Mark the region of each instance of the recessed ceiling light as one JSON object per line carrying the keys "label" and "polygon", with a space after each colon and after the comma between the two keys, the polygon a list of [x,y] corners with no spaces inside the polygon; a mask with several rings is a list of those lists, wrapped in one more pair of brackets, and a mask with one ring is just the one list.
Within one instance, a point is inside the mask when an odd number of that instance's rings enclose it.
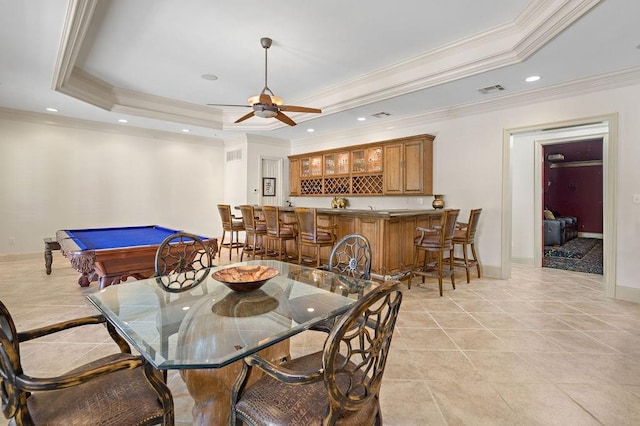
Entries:
{"label": "recessed ceiling light", "polygon": [[535,75],[533,76],[528,77],[524,80],[527,82],[534,82],[540,80],[540,76]]}
{"label": "recessed ceiling light", "polygon": [[364,117],[358,117],[357,120],[360,121],[366,121],[366,118]]}
{"label": "recessed ceiling light", "polygon": [[128,123],[128,120],[124,119],[119,119],[118,122],[123,123]]}
{"label": "recessed ceiling light", "polygon": [[58,112],[58,109],[49,107],[45,109],[48,111],[51,112]]}
{"label": "recessed ceiling light", "polygon": [[190,129],[185,129],[187,128],[183,129],[182,128],[182,132],[186,133],[190,133]]}
{"label": "recessed ceiling light", "polygon": [[211,74],[204,74],[200,76],[202,77],[201,78],[206,80],[213,81],[217,80],[219,78],[215,75]]}
{"label": "recessed ceiling light", "polygon": [[312,133],[315,131],[313,128],[309,128],[308,127],[307,132]]}

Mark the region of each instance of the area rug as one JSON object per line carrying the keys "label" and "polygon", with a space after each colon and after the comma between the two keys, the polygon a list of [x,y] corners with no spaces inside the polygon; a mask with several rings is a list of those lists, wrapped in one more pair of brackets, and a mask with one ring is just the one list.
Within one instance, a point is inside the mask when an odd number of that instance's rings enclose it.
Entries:
{"label": "area rug", "polygon": [[603,245],[601,239],[587,238],[578,237],[571,240],[562,246],[545,246],[544,250],[543,265],[545,267],[603,275]]}

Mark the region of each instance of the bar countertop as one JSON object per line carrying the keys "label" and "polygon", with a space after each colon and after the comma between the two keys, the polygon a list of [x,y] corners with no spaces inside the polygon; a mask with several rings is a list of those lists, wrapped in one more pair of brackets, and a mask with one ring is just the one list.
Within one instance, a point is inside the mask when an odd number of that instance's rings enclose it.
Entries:
{"label": "bar countertop", "polygon": [[[319,214],[334,215],[361,216],[382,218],[401,217],[428,214],[441,214],[442,209],[384,209],[380,210],[364,209],[336,208],[316,208]],[[295,207],[279,206],[280,212],[293,212]],[[254,205],[254,209],[257,211],[261,211],[261,206]],[[240,209],[237,205],[235,208]]]}

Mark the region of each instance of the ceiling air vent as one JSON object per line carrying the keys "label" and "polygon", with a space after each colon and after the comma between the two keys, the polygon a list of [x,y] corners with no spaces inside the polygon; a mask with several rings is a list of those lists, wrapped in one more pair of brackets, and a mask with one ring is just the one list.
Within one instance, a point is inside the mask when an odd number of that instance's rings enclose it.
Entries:
{"label": "ceiling air vent", "polygon": [[238,150],[230,151],[226,152],[226,162],[230,162],[235,161],[242,160],[242,149],[236,149]]}
{"label": "ceiling air vent", "polygon": [[385,112],[381,112],[373,114],[372,115],[372,116],[378,118],[382,118],[390,116],[392,114]]}
{"label": "ceiling air vent", "polygon": [[478,89],[479,92],[483,94],[488,94],[495,93],[500,91],[504,91],[505,89],[504,87],[498,84],[496,85],[488,86],[484,88]]}

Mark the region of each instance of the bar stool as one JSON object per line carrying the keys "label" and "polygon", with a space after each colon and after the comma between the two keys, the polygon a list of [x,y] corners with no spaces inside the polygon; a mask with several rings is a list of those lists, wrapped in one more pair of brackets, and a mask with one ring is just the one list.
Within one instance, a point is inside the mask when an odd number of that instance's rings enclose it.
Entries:
{"label": "bar stool", "polygon": [[256,216],[254,206],[250,205],[241,205],[240,207],[243,219],[245,231],[245,240],[240,259],[242,262],[245,251],[254,261],[257,253],[264,253],[264,245],[263,238],[267,232],[267,227],[264,220],[259,220]]}
{"label": "bar stool", "polygon": [[[467,283],[470,283],[470,268],[476,266],[478,278],[481,278],[481,265],[478,259],[475,248],[475,236],[480,216],[482,209],[475,209],[470,211],[469,219],[467,223],[457,222],[454,232],[453,241],[454,249],[456,245],[460,245],[462,248],[463,257],[454,257],[454,265],[465,267],[466,273]],[[472,259],[469,259],[467,247],[471,248]]]}
{"label": "bar stool", "polygon": [[[219,257],[223,247],[229,249],[229,260],[231,260],[231,253],[234,247],[238,256],[239,250],[244,244],[239,242],[239,232],[245,230],[243,221],[241,217],[237,217],[232,214],[230,205],[219,204],[217,205],[222,222],[223,232],[219,247],[218,256]],[[229,241],[225,243],[225,236],[228,231],[229,235]]]}
{"label": "bar stool", "polygon": [[314,257],[311,261],[315,260],[316,267],[319,267],[321,262],[321,247],[333,247],[336,241],[336,236],[334,232],[336,225],[327,227],[318,225],[317,220],[317,210],[313,208],[294,207],[298,228],[298,263],[302,264],[303,257],[302,252],[303,247],[311,247],[314,252]]}
{"label": "bar stool", "polygon": [[[409,275],[408,288],[411,289],[411,281],[414,275],[421,275],[423,284],[426,277],[438,277],[440,296],[443,296],[443,276],[450,276],[453,289],[455,289],[455,283],[453,259],[453,238],[456,221],[460,210],[444,210],[440,225],[435,225],[431,228],[427,228],[417,227],[416,230],[421,234],[414,238],[414,245],[415,251],[413,267]],[[448,251],[449,270],[443,269],[444,257],[444,253]],[[437,257],[436,261],[429,261],[429,253],[435,253]],[[419,260],[421,253],[424,253],[424,261],[421,266]]]}
{"label": "bar stool", "polygon": [[289,258],[286,247],[286,242],[292,240],[296,243],[296,222],[286,222],[281,220],[279,208],[274,206],[263,206],[262,208],[266,222],[265,248],[264,252],[270,255],[269,250],[269,244],[270,242],[274,243],[273,254],[278,256],[278,260],[282,261],[284,255],[285,259]]}

